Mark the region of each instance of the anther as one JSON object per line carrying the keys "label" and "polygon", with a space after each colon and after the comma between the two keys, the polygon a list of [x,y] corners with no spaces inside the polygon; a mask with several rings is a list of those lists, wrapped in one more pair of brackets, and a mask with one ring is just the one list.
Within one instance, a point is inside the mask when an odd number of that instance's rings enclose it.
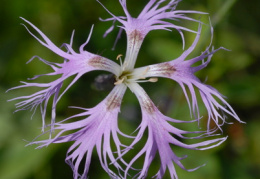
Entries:
{"label": "anther", "polygon": [[[134,80],[134,81],[139,83],[150,82],[157,82],[158,80],[158,78],[151,78],[147,80]],[[140,79],[141,79],[141,78],[140,77]]]}
{"label": "anther", "polygon": [[152,82],[157,82],[158,80],[158,78],[151,78],[147,81]]}
{"label": "anther", "polygon": [[116,57],[116,60],[122,59],[120,58],[124,55],[120,54]]}
{"label": "anther", "polygon": [[121,57],[124,55],[120,54],[116,57],[116,60],[120,60],[120,65],[122,68],[122,61]]}

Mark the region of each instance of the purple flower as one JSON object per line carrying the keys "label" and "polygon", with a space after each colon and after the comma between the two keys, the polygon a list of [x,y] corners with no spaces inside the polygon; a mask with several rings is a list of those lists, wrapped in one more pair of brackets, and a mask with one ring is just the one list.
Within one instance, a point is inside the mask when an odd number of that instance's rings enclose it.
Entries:
{"label": "purple flower", "polygon": [[[197,11],[175,10],[180,0],[157,0],[150,0],[136,19],[127,12],[126,0],[119,0],[126,16],[115,16],[107,10],[113,17],[103,21],[118,21],[122,24],[121,28],[127,33],[127,49],[124,60],[121,59],[122,55],[118,55],[119,65],[111,60],[84,50],[85,45],[89,42],[93,27],[86,42],[80,48],[77,54],[72,48],[73,32],[70,44],[64,44],[67,52],[62,50],[55,45],[36,27],[25,19],[22,19],[38,32],[43,39],[42,41],[27,29],[31,35],[37,39],[40,43],[65,59],[62,63],[49,62],[39,57],[39,60],[52,67],[53,72],[36,76],[30,80],[36,79],[41,76],[57,76],[56,80],[46,83],[31,83],[25,82],[20,86],[12,88],[37,87],[42,89],[28,96],[20,96],[11,100],[22,100],[17,103],[18,110],[34,110],[40,105],[44,130],[46,126],[45,119],[49,100],[53,95],[50,129],[43,133],[57,131],[57,135],[46,140],[32,142],[29,144],[40,144],[39,148],[55,143],[74,142],[68,151],[66,161],[72,168],[74,175],[74,179],[87,177],[93,149],[96,148],[101,165],[111,178],[127,178],[129,170],[134,169],[134,163],[144,154],[143,168],[133,177],[141,179],[146,177],[149,167],[158,151],[160,158],[161,166],[155,177],[159,179],[163,177],[167,168],[172,179],[177,178],[174,164],[190,172],[196,169],[186,169],[181,162],[184,157],[178,157],[170,146],[175,146],[195,150],[206,150],[220,145],[228,137],[212,138],[205,138],[217,135],[216,131],[226,122],[225,113],[242,122],[232,108],[218,91],[212,87],[201,82],[194,73],[206,67],[214,53],[223,48],[214,49],[210,50],[212,44],[200,55],[186,61],[187,56],[194,50],[201,35],[201,23],[197,20],[184,16],[190,13],[205,14]],[[62,121],[55,121],[57,103],[67,90],[84,74],[94,70],[103,70],[113,73],[115,79],[114,88],[105,99],[94,107],[89,109],[81,108],[83,112],[70,117]],[[166,62],[138,68],[134,68],[140,48],[145,37],[151,30],[169,30],[176,29],[181,35],[184,42],[182,30],[195,33],[196,37],[193,43],[179,58]],[[162,114],[143,89],[138,83],[145,82],[156,82],[158,77],[168,78],[177,82],[181,87],[187,100],[193,120],[189,121],[173,119]],[[118,127],[118,115],[123,97],[127,87],[135,94],[140,104],[142,113],[142,120],[138,128],[136,136],[129,136],[120,131]],[[185,131],[174,126],[175,123],[188,123],[199,122],[201,118],[195,88],[197,88],[208,114],[208,126],[206,131]],[[134,146],[143,138],[145,130],[148,130],[148,138],[142,149],[129,161],[125,161],[124,155],[131,150],[136,150]],[[199,28],[197,32],[170,22],[176,20],[187,20],[199,23]],[[127,138],[134,138],[129,147],[120,142],[118,135]],[[191,144],[186,144],[178,139],[199,139],[204,141]],[[68,86],[62,88],[64,80],[74,75],[74,78]],[[112,151],[111,142],[115,145],[117,151]],[[84,170],[80,173],[79,168],[84,163]],[[117,169],[117,173],[108,166],[112,165]],[[217,128],[210,128],[212,120]],[[113,26],[104,34],[106,35],[112,30]],[[187,137],[191,133],[194,137]],[[202,64],[193,66],[198,63]]]}

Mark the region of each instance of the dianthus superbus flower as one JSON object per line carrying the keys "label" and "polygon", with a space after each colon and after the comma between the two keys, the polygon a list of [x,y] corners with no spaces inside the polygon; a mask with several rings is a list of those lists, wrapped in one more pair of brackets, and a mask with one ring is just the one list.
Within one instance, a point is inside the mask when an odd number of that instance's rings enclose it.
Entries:
{"label": "dianthus superbus flower", "polygon": [[[143,168],[133,177],[140,179],[145,178],[156,153],[159,154],[161,166],[158,172],[153,174],[158,179],[163,178],[167,167],[172,179],[178,178],[174,164],[186,170],[192,171],[198,168],[186,169],[181,160],[186,157],[178,157],[171,147],[176,146],[193,150],[206,150],[220,145],[228,137],[210,138],[205,137],[216,135],[216,131],[226,122],[225,118],[227,114],[241,122],[238,116],[220,93],[212,87],[201,82],[194,73],[206,67],[214,53],[223,48],[213,49],[211,45],[199,56],[190,59],[186,58],[195,48],[201,35],[201,24],[198,20],[185,16],[190,13],[201,14],[206,14],[196,11],[175,10],[180,0],[150,0],[136,18],[131,16],[127,9],[126,0],[119,0],[126,16],[116,16],[106,9],[113,17],[102,21],[114,21],[112,27],[104,34],[107,35],[113,28],[116,21],[122,24],[118,26],[127,34],[127,49],[122,63],[122,55],[117,56],[121,64],[114,63],[114,61],[84,50],[85,45],[89,42],[93,28],[86,42],[80,48],[77,54],[72,48],[73,32],[70,44],[64,44],[66,51],[60,49],[45,35],[29,21],[22,19],[40,34],[42,40],[35,35],[25,26],[31,35],[37,39],[40,43],[64,59],[63,63],[53,63],[36,56],[39,60],[52,67],[53,71],[49,73],[35,76],[32,81],[41,76],[57,76],[56,80],[46,83],[35,83],[25,82],[20,86],[11,89],[38,87],[42,89],[28,96],[20,96],[11,100],[22,100],[17,103],[18,110],[35,110],[39,105],[42,113],[43,129],[47,126],[45,120],[49,100],[53,96],[50,128],[49,132],[58,131],[55,136],[50,135],[49,139],[31,142],[30,144],[40,144],[39,148],[55,143],[74,142],[67,152],[66,162],[71,166],[74,174],[74,179],[81,178],[87,178],[93,150],[96,148],[101,165],[111,178],[127,178],[130,170],[134,169],[134,163],[144,154]],[[82,112],[60,121],[56,121],[56,107],[60,99],[64,94],[82,75],[95,70],[101,70],[113,73],[115,80],[114,87],[107,97],[93,108],[84,108],[78,107]],[[148,33],[153,30],[171,30],[176,29],[181,35],[184,43],[183,30],[197,34],[193,44],[176,59],[170,59],[165,63],[153,64],[135,69],[135,64],[143,41]],[[156,82],[158,77],[168,78],[177,82],[183,91],[188,103],[191,114],[195,119],[190,121],[173,119],[162,114],[139,84],[141,82]],[[136,136],[128,136],[118,129],[118,117],[123,97],[127,88],[135,94],[141,107],[142,118]],[[208,113],[208,125],[206,131],[185,131],[176,127],[174,123],[188,123],[199,122],[201,118],[197,97],[195,89],[197,89]],[[131,150],[136,150],[135,146],[144,136],[145,130],[148,130],[148,138],[142,149],[129,161],[125,161],[124,155]],[[198,23],[198,31],[175,24],[175,20],[186,20]],[[119,139],[119,135],[128,138],[134,138],[129,146],[124,145]],[[204,141],[187,144],[179,139],[199,139]],[[62,90],[63,82],[73,75],[74,79]],[[112,150],[111,143],[115,144],[116,151]],[[114,171],[108,165],[113,165],[118,171]],[[212,120],[217,128],[211,128]],[[83,172],[79,170],[80,165],[84,166]],[[187,137],[191,133],[194,137]]]}

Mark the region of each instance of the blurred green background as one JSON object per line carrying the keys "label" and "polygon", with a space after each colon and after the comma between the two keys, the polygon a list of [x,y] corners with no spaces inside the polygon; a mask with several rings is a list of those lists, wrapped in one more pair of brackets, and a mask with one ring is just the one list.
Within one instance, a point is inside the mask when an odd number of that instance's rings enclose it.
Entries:
{"label": "blurred green background", "polygon": [[[126,41],[124,35],[117,45],[115,50],[111,51],[117,33],[117,29],[103,39],[102,35],[111,24],[110,22],[99,22],[98,17],[107,18],[111,16],[94,0],[11,0],[1,0],[0,11],[0,115],[0,179],[66,179],[72,178],[72,171],[64,161],[67,149],[71,144],[57,144],[41,149],[35,150],[35,146],[24,147],[30,141],[40,134],[41,126],[41,120],[38,110],[31,121],[32,112],[24,111],[15,113],[15,102],[5,102],[9,99],[30,93],[33,89],[22,89],[5,93],[7,89],[19,85],[19,81],[26,81],[26,79],[35,75],[50,72],[50,68],[36,60],[28,64],[25,63],[34,55],[38,55],[47,60],[60,62],[63,60],[38,43],[21,25],[22,21],[19,17],[23,17],[30,21],[40,29],[58,46],[69,42],[72,29],[76,30],[74,41],[74,50],[78,48],[87,38],[91,25],[95,24],[94,31],[90,42],[85,50],[103,55],[113,60],[119,54],[124,54]],[[222,46],[232,51],[220,51],[214,55],[212,61],[209,66],[198,74],[200,78],[216,88],[224,95],[240,117],[246,124],[240,124],[231,119],[234,124],[224,126],[224,135],[229,135],[228,139],[222,146],[206,151],[191,151],[179,149],[175,152],[179,155],[186,154],[190,156],[184,160],[185,167],[190,168],[206,163],[207,165],[194,172],[187,172],[176,167],[180,179],[255,179],[260,178],[260,73],[260,14],[258,10],[260,6],[260,0],[251,0],[250,3],[240,0],[184,0],[179,4],[178,9],[197,10],[208,12],[214,27],[214,38],[213,45],[217,48]],[[137,66],[141,66],[173,59],[179,56],[182,51],[181,39],[177,32],[158,31],[150,33],[145,40],[138,58]],[[107,95],[109,91],[99,91],[95,89],[94,80],[101,72],[92,72],[83,76],[64,96],[57,109],[58,121],[76,113],[67,106],[93,107]],[[178,119],[190,119],[186,101],[178,85],[170,80],[161,79],[156,83],[143,85],[153,100],[165,114]],[[132,133],[140,121],[140,113],[137,101],[128,90],[125,96],[120,117],[120,129]],[[106,179],[108,177],[101,167],[97,156],[94,151],[89,174],[90,178]],[[197,55],[205,49],[210,40],[209,28],[205,25],[203,29],[203,35],[198,46],[193,55]],[[132,14],[137,15],[148,0],[128,0],[128,6]],[[102,0],[106,7],[117,15],[124,15],[117,0],[109,1]],[[185,33],[187,43],[186,48],[191,44],[195,34]],[[208,15],[191,15],[196,18],[208,23]],[[187,27],[197,30],[197,23],[183,22]],[[158,159],[152,167],[149,178],[154,174],[154,170],[158,169]],[[189,130],[196,130],[197,125],[188,127]],[[165,178],[169,178],[168,173]]]}

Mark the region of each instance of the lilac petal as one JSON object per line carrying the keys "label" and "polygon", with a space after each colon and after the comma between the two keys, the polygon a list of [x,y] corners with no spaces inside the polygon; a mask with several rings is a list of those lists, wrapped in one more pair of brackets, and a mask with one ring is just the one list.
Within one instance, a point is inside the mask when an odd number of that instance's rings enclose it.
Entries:
{"label": "lilac petal", "polygon": [[[120,110],[121,101],[126,89],[126,85],[122,84],[121,85],[117,85],[105,99],[95,107],[90,109],[86,109],[82,112],[54,125],[55,130],[59,130],[56,136],[52,139],[45,140],[41,141],[34,141],[29,144],[42,144],[37,148],[41,148],[47,146],[52,143],[62,143],[69,142],[73,141],[74,143],[69,149],[67,153],[66,161],[71,167],[73,171],[74,175],[74,179],[82,178],[86,178],[88,173],[92,154],[94,147],[96,147],[98,156],[102,167],[110,176],[112,178],[118,177],[109,167],[109,160],[113,166],[118,169],[119,172],[124,170],[120,165],[116,159],[117,158],[112,150],[111,145],[111,140],[112,138],[116,147],[116,152],[118,156],[121,156],[121,149],[123,145],[120,141],[118,137],[118,114]],[[85,159],[85,165],[83,173],[79,175],[79,166]],[[68,122],[68,121],[80,117],[85,117],[77,121]],[[123,159],[119,159],[126,165],[127,164]],[[66,133],[72,131],[72,133],[68,134]]]}
{"label": "lilac petal", "polygon": [[[171,145],[178,146],[186,149],[199,150],[206,150],[218,146],[226,140],[226,137],[213,139],[197,143],[191,144],[186,144],[176,138],[176,136],[185,139],[194,139],[191,137],[186,137],[182,134],[195,133],[200,133],[201,131],[190,132],[178,129],[168,123],[169,117],[164,116],[157,108],[142,88],[137,84],[132,84],[128,86],[136,95],[139,101],[141,107],[142,113],[142,120],[139,131],[134,141],[129,147],[133,147],[137,143],[138,143],[143,136],[145,131],[148,127],[148,138],[146,143],[136,156],[132,158],[127,167],[125,171],[125,178],[129,170],[136,161],[139,158],[143,155],[145,155],[144,163],[141,170],[135,178],[141,179],[146,177],[149,167],[155,156],[158,151],[161,163],[160,169],[154,177],[158,178],[163,178],[166,170],[168,168],[171,175],[171,179],[178,178],[175,170],[174,163],[183,169],[189,171],[193,171],[197,169],[202,166],[191,169],[186,169],[181,162],[182,158],[183,159],[187,157],[178,157],[172,150]],[[202,136],[199,137],[202,138]]]}
{"label": "lilac petal", "polygon": [[[213,54],[222,49],[226,50],[225,48],[221,47],[215,50],[210,51],[211,43],[201,55],[191,59],[186,60],[187,56],[193,51],[197,44],[199,40],[201,32],[201,25],[199,25],[198,32],[196,37],[193,43],[181,56],[176,59],[171,61],[145,67],[140,68],[139,71],[143,68],[149,68],[149,71],[147,72],[145,77],[162,77],[169,78],[176,81],[181,87],[187,100],[190,111],[192,115],[197,119],[201,119],[197,95],[195,89],[198,89],[201,98],[207,111],[208,115],[208,132],[209,134],[215,131],[211,129],[211,121],[213,121],[217,128],[221,130],[221,126],[226,122],[226,118],[225,113],[231,116],[240,122],[242,122],[237,115],[231,106],[227,102],[224,98],[217,90],[212,87],[201,82],[194,74],[196,72],[206,67],[211,60]],[[198,62],[202,61],[201,65],[193,66]],[[190,95],[186,92],[188,88]],[[204,59],[208,59],[205,62]],[[213,29],[211,32],[213,33]],[[186,90],[185,84],[187,88]],[[212,37],[211,40],[212,43]]]}
{"label": "lilac petal", "polygon": [[[84,50],[85,45],[89,42],[93,29],[93,25],[89,35],[85,43],[81,45],[79,49],[80,53],[76,53],[72,48],[72,43],[74,34],[74,30],[71,38],[70,44],[64,44],[68,51],[69,52],[65,52],[59,48],[42,32],[35,26],[24,18],[21,18],[27,23],[35,30],[36,30],[43,39],[43,41],[37,37],[24,25],[30,34],[35,38],[43,45],[61,57],[65,58],[63,63],[58,63],[50,62],[39,57],[35,56],[28,61],[29,64],[34,58],[37,58],[44,63],[52,68],[55,71],[45,74],[37,75],[28,80],[34,80],[39,77],[46,76],[57,76],[57,79],[48,83],[33,83],[21,82],[24,84],[19,86],[10,89],[10,90],[28,87],[34,87],[45,88],[28,96],[23,96],[12,99],[9,101],[16,100],[23,100],[15,105],[19,108],[16,111],[29,109],[35,111],[39,105],[41,110],[42,116],[43,126],[42,131],[45,127],[45,119],[47,107],[49,101],[52,95],[54,96],[52,104],[52,116],[51,123],[54,124],[56,115],[56,106],[58,102],[65,92],[84,74],[91,71],[96,70],[103,70],[111,72],[118,75],[120,71],[120,66],[114,62],[98,55],[93,54]],[[62,91],[63,82],[71,76],[75,76],[68,86]]]}
{"label": "lilac petal", "polygon": [[[142,40],[148,32],[153,30],[162,29],[160,30],[177,29],[182,36],[181,30],[195,32],[187,28],[176,25],[167,21],[170,20],[186,20],[190,21],[199,22],[199,21],[189,17],[186,17],[185,14],[206,14],[206,13],[195,11],[175,10],[180,0],[175,1],[171,1],[162,6],[162,3],[166,0],[150,0],[138,16],[137,18],[132,17],[128,11],[126,5],[126,0],[121,0],[119,1],[125,13],[126,17],[116,16],[106,9],[103,4],[102,4],[97,0],[103,7],[113,18],[106,19],[106,21],[112,20],[114,24],[115,19],[120,22],[124,26],[122,27],[129,36],[135,30],[139,31],[142,36]],[[111,32],[111,28],[104,34]]]}

